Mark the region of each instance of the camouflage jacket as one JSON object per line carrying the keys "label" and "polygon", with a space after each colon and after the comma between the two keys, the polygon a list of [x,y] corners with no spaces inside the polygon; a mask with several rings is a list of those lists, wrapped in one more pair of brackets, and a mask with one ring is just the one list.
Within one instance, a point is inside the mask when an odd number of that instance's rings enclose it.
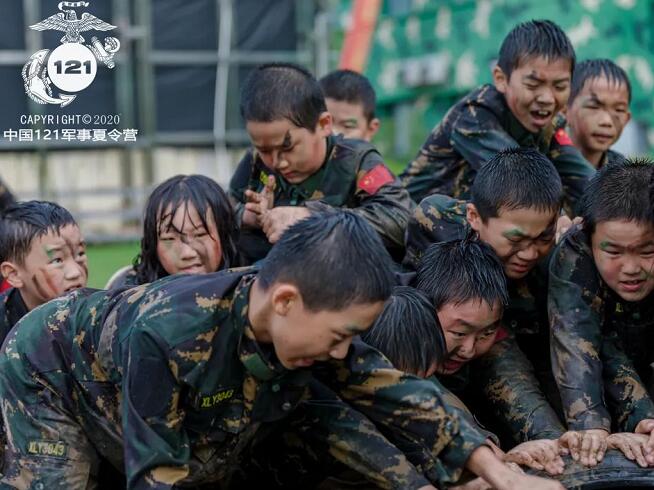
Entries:
{"label": "camouflage jacket", "polygon": [[23,300],[19,290],[15,288],[11,288],[4,291],[0,296],[0,346],[9,332],[13,327],[22,317],[28,313],[28,309]]}
{"label": "camouflage jacket", "polygon": [[[338,396],[369,419],[389,439],[366,432],[361,438],[361,454],[376,454],[388,460],[372,462],[368,467],[393,466],[395,474],[385,488],[411,488],[427,484],[424,475],[435,482],[456,481],[471,452],[485,441],[483,435],[444,404],[442,395],[435,385],[395,370],[377,351],[356,340],[346,358],[318,364],[314,369],[285,370],[278,362],[271,345],[257,343],[248,320],[248,297],[255,276],[253,268],[204,275],[174,276],[128,290],[91,293],[84,290],[56,299],[27,316],[8,338],[3,363],[25,363],[26,384],[36,371],[48,383],[48,374],[74,364],[73,375],[77,392],[68,395],[92,420],[103,420],[103,430],[86,430],[95,447],[118,467],[124,464],[129,488],[169,489],[178,484],[194,485],[214,481],[226,481],[262,425],[284,419],[307,395],[307,384],[313,376],[334,391]],[[403,451],[415,466],[401,464]],[[348,451],[341,447],[339,451],[347,464]],[[379,451],[370,451],[369,444],[379,444]],[[18,393],[22,388],[14,386],[11,393]],[[14,445],[28,442],[13,439]],[[124,434],[122,451],[118,442]]]}
{"label": "camouflage jacket", "polygon": [[[528,359],[518,345],[523,339],[531,340],[523,342],[526,347],[533,344],[532,338],[543,337],[547,339],[547,323],[545,296],[547,278],[542,267],[537,267],[520,281],[508,281],[509,303],[505,308],[503,322],[509,333],[508,337],[495,344],[487,355],[475,361],[475,383],[479,385],[492,405],[495,417],[506,422],[507,430],[515,442],[539,438],[556,438],[562,433],[563,427],[539,387],[539,383],[534,374],[534,365],[538,368],[545,364],[549,373],[549,353],[545,350],[528,349]],[[407,228],[405,266],[415,270],[424,251],[430,244],[463,238],[472,231],[466,219],[466,202],[442,195],[431,195],[421,201],[414,211]],[[543,342],[535,342],[542,347]],[[469,376],[465,377],[467,386]]]}
{"label": "camouflage jacket", "polygon": [[[412,204],[407,192],[398,180],[384,164],[381,156],[371,144],[358,140],[345,139],[340,136],[330,136],[327,140],[327,156],[324,164],[319,171],[300,184],[292,185],[276,174],[274,206],[296,206],[303,205],[311,209],[319,209],[325,206],[348,208],[365,218],[381,236],[386,246],[393,256],[401,258],[405,230]],[[250,150],[240,162],[230,182],[230,195],[234,201],[238,221],[242,219],[245,201],[244,190],[262,191],[269,175],[275,173],[265,166],[255,150]],[[243,228],[239,248],[251,263],[263,258],[271,247],[262,231]]]}
{"label": "camouflage jacket", "polygon": [[412,199],[417,203],[430,194],[443,194],[462,199],[470,199],[470,187],[479,168],[496,153],[505,148],[518,146],[535,148],[552,160],[562,179],[568,209],[573,209],[581,195],[588,179],[593,175],[595,170],[572,144],[564,130],[555,130],[554,124],[537,134],[529,133],[513,115],[507,105],[504,96],[491,85],[484,85],[470,93],[450,109],[443,119],[433,130],[415,158],[402,173],[401,178]]}
{"label": "camouflage jacket", "polygon": [[597,168],[599,171],[603,166],[618,163],[624,162],[625,156],[622,154],[613,150],[609,149],[603,155]]}
{"label": "camouflage jacket", "polygon": [[560,392],[569,428],[573,430],[598,429],[633,431],[640,420],[654,417],[654,404],[646,386],[652,383],[651,364],[654,360],[654,299],[651,294],[645,299],[636,303],[624,302],[603,282],[595,265],[587,234],[578,226],[568,232],[557,248],[551,263],[548,302],[553,370]]}

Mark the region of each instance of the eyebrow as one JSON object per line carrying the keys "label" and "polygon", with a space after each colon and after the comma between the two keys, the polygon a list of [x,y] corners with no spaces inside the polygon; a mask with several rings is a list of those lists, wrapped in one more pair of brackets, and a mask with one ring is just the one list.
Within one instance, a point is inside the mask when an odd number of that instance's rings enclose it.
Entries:
{"label": "eyebrow", "polygon": [[348,122],[357,123],[358,121],[358,119],[354,117],[349,117],[351,118],[348,118],[341,120],[341,123],[350,123]]}
{"label": "eyebrow", "polygon": [[[533,81],[538,83],[542,83],[546,81],[545,80],[541,78],[540,78],[533,72],[529,74],[524,76],[522,80],[528,80]],[[570,81],[570,77],[565,77],[567,78],[558,79],[553,81],[553,84],[558,84]]]}
{"label": "eyebrow", "polygon": [[499,326],[499,320],[489,325],[484,326],[480,325],[475,325],[465,321],[466,320],[459,320],[459,324],[468,328],[472,330],[479,331],[487,330],[491,328],[495,328]]}
{"label": "eyebrow", "polygon": [[275,145],[269,146],[271,147],[263,146],[257,146],[255,143],[255,148],[260,151],[270,150],[271,149],[278,148],[282,148],[289,145],[292,141],[291,137],[290,130],[288,130],[285,135],[283,140],[281,144]]}
{"label": "eyebrow", "polygon": [[521,230],[517,228],[513,228],[502,232],[502,236],[506,238],[516,238],[514,237],[526,238],[529,236],[526,234]]}
{"label": "eyebrow", "polygon": [[629,250],[638,249],[654,245],[654,241],[648,240],[644,242],[631,247],[629,246],[624,246],[615,243],[608,240],[603,240],[605,241],[600,242],[599,247],[601,250],[605,250],[609,248],[625,249]]}

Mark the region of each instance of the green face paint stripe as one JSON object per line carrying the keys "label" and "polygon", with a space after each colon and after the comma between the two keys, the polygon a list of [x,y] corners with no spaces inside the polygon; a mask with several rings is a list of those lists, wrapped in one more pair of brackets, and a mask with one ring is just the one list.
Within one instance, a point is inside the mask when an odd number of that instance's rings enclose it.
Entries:
{"label": "green face paint stripe", "polygon": [[603,241],[599,243],[599,248],[604,251],[611,246],[611,243],[607,241]]}
{"label": "green face paint stripe", "polygon": [[525,236],[525,234],[518,228],[513,228],[502,233],[503,236],[507,238],[514,238],[518,237],[521,238]]}

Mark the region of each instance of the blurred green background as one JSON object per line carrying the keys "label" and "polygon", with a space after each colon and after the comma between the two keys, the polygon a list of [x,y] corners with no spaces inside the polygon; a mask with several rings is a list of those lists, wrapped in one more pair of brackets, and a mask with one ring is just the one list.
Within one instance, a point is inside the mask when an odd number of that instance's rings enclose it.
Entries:
{"label": "blurred green background", "polygon": [[127,242],[127,243],[92,245],[88,246],[87,253],[89,264],[89,277],[88,286],[94,288],[104,288],[107,281],[113,274],[117,270],[122,267],[131,263],[139,250],[139,242]]}

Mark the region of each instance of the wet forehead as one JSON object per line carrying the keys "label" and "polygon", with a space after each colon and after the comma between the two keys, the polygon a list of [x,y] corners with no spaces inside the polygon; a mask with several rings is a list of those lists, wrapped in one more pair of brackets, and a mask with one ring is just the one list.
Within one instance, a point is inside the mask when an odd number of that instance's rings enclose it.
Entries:
{"label": "wet forehead", "polygon": [[626,106],[629,102],[629,93],[626,85],[622,83],[611,81],[606,77],[601,76],[586,80],[579,95],[586,99],[593,99],[603,104],[624,103]]}
{"label": "wet forehead", "polygon": [[554,83],[561,82],[570,81],[571,77],[571,61],[566,59],[560,58],[552,60],[547,59],[541,56],[529,57],[523,59],[514,71],[521,79],[530,79],[554,82]]}

